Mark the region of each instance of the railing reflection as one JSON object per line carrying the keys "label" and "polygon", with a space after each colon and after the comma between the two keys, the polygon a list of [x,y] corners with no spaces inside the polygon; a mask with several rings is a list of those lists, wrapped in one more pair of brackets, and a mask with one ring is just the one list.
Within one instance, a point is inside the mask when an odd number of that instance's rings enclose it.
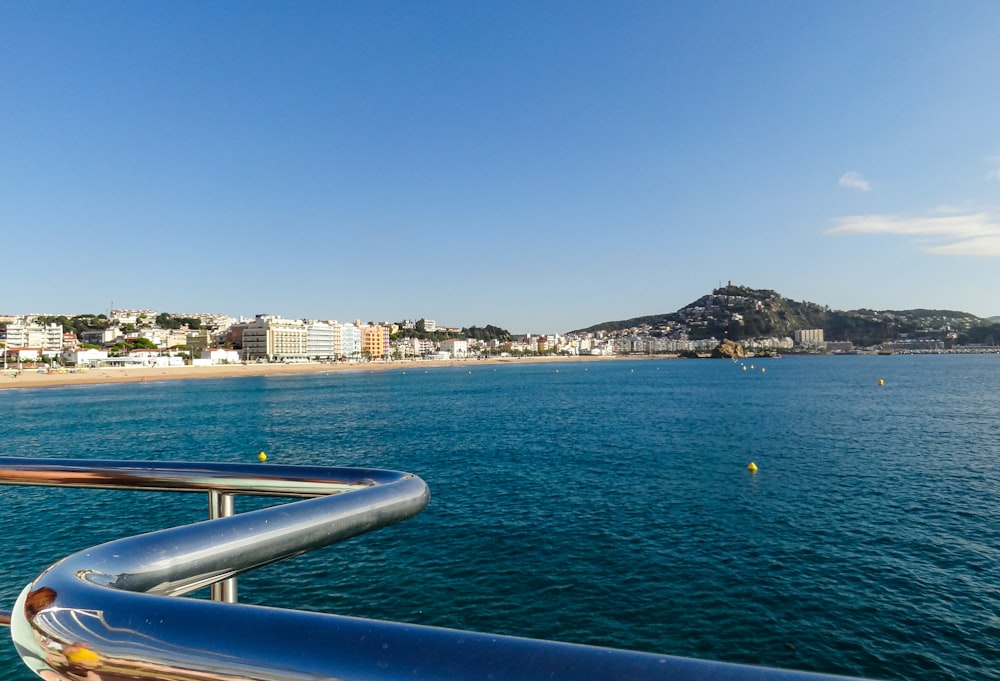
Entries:
{"label": "railing reflection", "polygon": [[[626,679],[816,681],[838,677],[330,615],[235,604],[237,575],[419,514],[429,501],[427,485],[415,475],[391,471],[346,468],[0,458],[0,484],[208,492],[210,520],[111,542],[69,556],[46,570],[22,591],[10,616],[0,615],[0,624],[10,624],[13,642],[26,664],[42,678],[95,681],[171,679],[178,681],[299,681],[323,679],[386,681],[421,678],[448,681],[519,681],[565,679]],[[241,494],[312,498],[241,514],[233,514],[233,496]],[[211,585],[213,600],[172,598]]]}

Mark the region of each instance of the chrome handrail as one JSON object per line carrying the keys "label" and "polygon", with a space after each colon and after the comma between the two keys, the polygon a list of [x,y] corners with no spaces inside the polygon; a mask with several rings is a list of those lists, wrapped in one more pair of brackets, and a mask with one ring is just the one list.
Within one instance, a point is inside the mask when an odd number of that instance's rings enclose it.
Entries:
{"label": "chrome handrail", "polygon": [[[23,589],[9,618],[12,640],[25,663],[39,675],[64,679],[169,679],[173,681],[299,681],[329,679],[348,681],[411,681],[416,678],[446,681],[547,681],[569,679],[832,681],[843,677],[782,670],[299,611],[236,604],[212,592],[217,601],[174,597],[232,578],[238,574],[415,516],[429,503],[429,492],[423,480],[411,474],[369,469],[203,463],[125,462],[0,458],[0,484],[65,486],[209,492],[213,498],[211,520],[114,541],[79,552],[54,564]],[[315,497],[236,515],[225,497],[236,494]]]}

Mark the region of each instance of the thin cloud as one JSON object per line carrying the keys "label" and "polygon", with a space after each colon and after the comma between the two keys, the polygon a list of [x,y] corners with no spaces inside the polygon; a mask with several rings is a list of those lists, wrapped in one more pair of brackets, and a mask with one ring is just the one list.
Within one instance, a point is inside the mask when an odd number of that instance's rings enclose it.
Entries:
{"label": "thin cloud", "polygon": [[926,252],[939,255],[972,256],[985,256],[1000,257],[1000,236],[983,236],[942,246],[927,248]]}
{"label": "thin cloud", "polygon": [[864,192],[870,191],[870,184],[859,172],[849,171],[842,175],[838,182],[839,186],[846,188],[855,189]]}
{"label": "thin cloud", "polygon": [[928,211],[933,214],[946,215],[957,214],[962,212],[968,210],[967,206],[963,208],[959,206],[946,204],[942,204]]}
{"label": "thin cloud", "polygon": [[[1000,167],[995,167],[987,172],[986,177],[987,180],[1000,182]],[[995,166],[1000,165],[1000,157],[993,156],[986,159],[987,162]]]}
{"label": "thin cloud", "polygon": [[925,252],[937,255],[1000,257],[1000,223],[985,212],[976,214],[926,217],[907,217],[880,215],[866,215],[845,217],[836,221],[836,226],[828,230],[825,234],[884,234],[932,238],[946,243],[923,248]]}

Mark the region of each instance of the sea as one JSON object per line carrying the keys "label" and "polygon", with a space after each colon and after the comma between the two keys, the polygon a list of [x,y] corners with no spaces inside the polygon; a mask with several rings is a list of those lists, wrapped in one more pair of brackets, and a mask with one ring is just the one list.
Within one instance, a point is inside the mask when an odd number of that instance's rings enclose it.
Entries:
{"label": "sea", "polygon": [[[1000,355],[899,355],[712,360],[659,359],[491,364],[478,362],[290,375],[0,390],[0,456],[255,463],[263,450],[266,463],[377,467],[413,472],[427,481],[433,496],[426,510],[408,521],[239,577],[241,602],[647,651],[673,655],[888,680],[1000,680]],[[202,494],[0,487],[0,610],[9,610],[22,587],[59,558],[110,539],[205,519],[208,503]],[[17,681],[34,678],[20,662],[5,630],[0,631],[0,677]],[[240,497],[237,512],[276,501]]]}

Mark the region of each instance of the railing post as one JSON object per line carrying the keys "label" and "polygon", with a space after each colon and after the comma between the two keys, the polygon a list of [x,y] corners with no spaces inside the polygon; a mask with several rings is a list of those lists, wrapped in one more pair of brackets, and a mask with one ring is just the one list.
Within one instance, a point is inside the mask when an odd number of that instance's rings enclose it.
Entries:
{"label": "railing post", "polygon": [[[224,493],[212,488],[209,492],[209,519],[216,519],[235,515],[234,495],[230,493]],[[236,577],[227,579],[210,585],[211,600],[229,603],[237,603],[237,588]]]}

